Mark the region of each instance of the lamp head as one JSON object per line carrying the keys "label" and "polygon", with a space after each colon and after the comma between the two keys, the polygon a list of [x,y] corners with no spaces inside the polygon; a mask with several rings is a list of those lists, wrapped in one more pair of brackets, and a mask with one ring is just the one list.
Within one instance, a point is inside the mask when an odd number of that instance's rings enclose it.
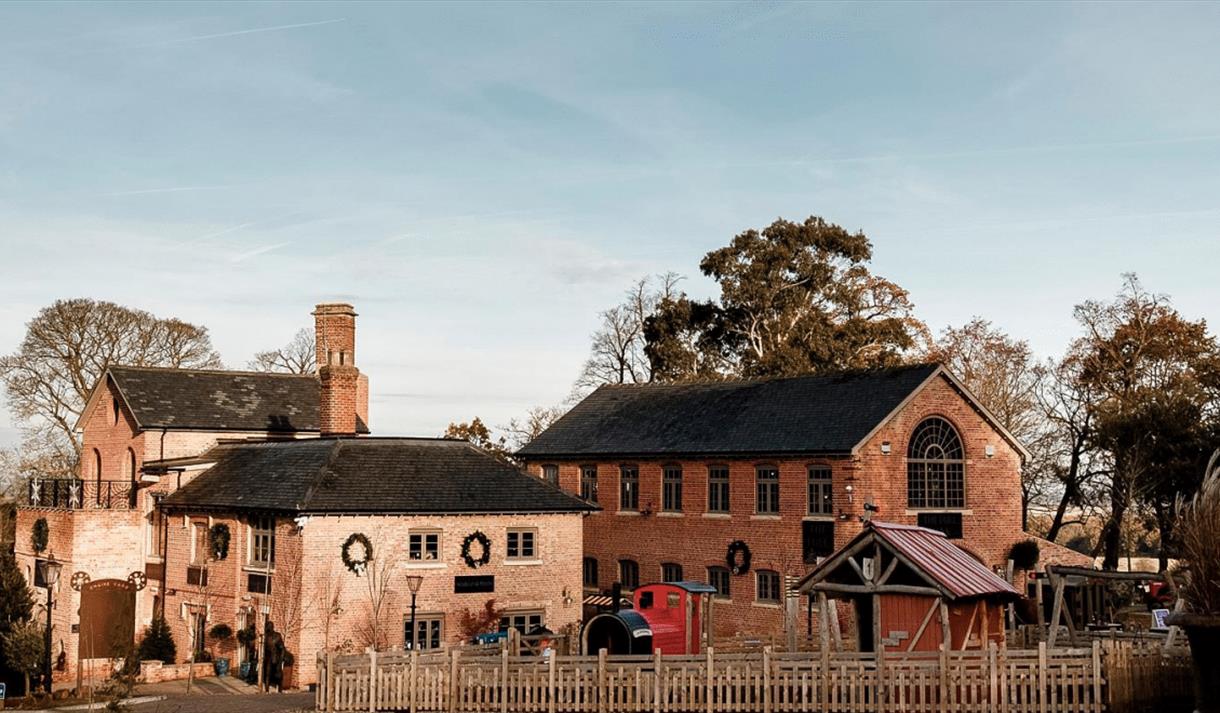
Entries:
{"label": "lamp head", "polygon": [[49,589],[57,584],[62,570],[62,564],[57,561],[52,553],[44,565],[44,577]]}
{"label": "lamp head", "polygon": [[406,577],[408,588],[412,594],[417,594],[422,584],[423,577],[420,575],[410,575]]}

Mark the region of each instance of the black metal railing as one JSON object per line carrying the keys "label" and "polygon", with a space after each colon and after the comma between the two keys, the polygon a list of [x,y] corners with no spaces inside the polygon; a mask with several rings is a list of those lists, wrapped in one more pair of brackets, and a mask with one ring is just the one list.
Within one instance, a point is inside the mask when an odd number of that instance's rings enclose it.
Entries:
{"label": "black metal railing", "polygon": [[131,480],[96,480],[68,478],[30,478],[22,504],[27,507],[66,510],[126,510],[135,508],[137,488]]}

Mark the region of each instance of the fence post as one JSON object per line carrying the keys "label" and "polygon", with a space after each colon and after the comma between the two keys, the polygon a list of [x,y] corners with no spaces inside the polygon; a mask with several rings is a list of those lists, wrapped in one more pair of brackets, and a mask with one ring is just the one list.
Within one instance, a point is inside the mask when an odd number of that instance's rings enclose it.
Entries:
{"label": "fence post", "polygon": [[942,642],[939,649],[939,677],[940,681],[939,702],[939,710],[950,710],[949,705],[950,696],[949,675],[949,664],[948,647]]}
{"label": "fence post", "polygon": [[762,656],[763,676],[763,690],[762,713],[771,713],[773,700],[772,693],[772,681],[771,670],[772,666],[771,657],[771,647],[767,646],[763,648]]}
{"label": "fence post", "polygon": [[558,652],[553,649],[548,659],[548,713],[555,713],[557,708],[557,666]]}
{"label": "fence post", "polygon": [[607,676],[607,649],[601,648],[598,652],[598,710],[602,713],[608,713],[608,700],[609,694]]}
{"label": "fence post", "polygon": [[419,675],[418,650],[413,648],[411,652],[410,665],[409,713],[417,713],[418,700],[417,697],[417,692],[419,684]]}
{"label": "fence post", "polygon": [[[885,670],[885,644],[881,643],[875,650],[874,654],[876,682],[874,708],[882,713],[886,710],[889,696]],[[879,613],[880,596],[873,596],[874,601],[878,603],[875,607],[875,612]]]}
{"label": "fence post", "polygon": [[654,667],[654,694],[653,709],[654,713],[661,713],[662,707],[661,699],[662,695],[662,668],[663,664],[661,650],[660,648],[656,648],[653,655]]}
{"label": "fence post", "polygon": [[[509,698],[509,649],[506,647],[501,650],[500,708],[501,713],[507,713]],[[509,639],[512,638],[510,633]]]}
{"label": "fence post", "polygon": [[377,707],[378,692],[377,673],[377,653],[375,648],[370,647],[369,652],[370,679],[369,692],[369,713],[376,713]]}
{"label": "fence post", "polygon": [[988,701],[992,710],[997,710],[1000,704],[999,700],[997,662],[997,647],[994,641],[988,642],[988,655],[987,660],[988,676],[989,696]]}
{"label": "fence post", "polygon": [[1101,684],[1102,678],[1100,648],[1101,644],[1096,638],[1092,643],[1092,669],[1093,679],[1092,683],[1093,695],[1093,701],[1092,710],[1096,711],[1100,713],[1103,709],[1101,701]]}
{"label": "fence post", "polygon": [[1047,675],[1047,642],[1040,640],[1038,648],[1038,667],[1037,678],[1038,690],[1037,695],[1038,709],[1039,713],[1047,713],[1047,697],[1046,693]]}
{"label": "fence post", "polygon": [[450,672],[449,679],[447,709],[450,713],[454,713],[457,709],[458,685],[458,665],[459,653],[456,647],[451,647],[450,652]]}
{"label": "fence post", "polygon": [[334,709],[334,687],[335,678],[333,661],[334,657],[334,651],[327,651],[325,660],[324,697],[324,708],[327,713],[331,713]]}
{"label": "fence post", "polygon": [[707,713],[713,713],[714,709],[714,698],[713,694],[714,676],[714,647],[708,647],[705,664],[705,705]]}

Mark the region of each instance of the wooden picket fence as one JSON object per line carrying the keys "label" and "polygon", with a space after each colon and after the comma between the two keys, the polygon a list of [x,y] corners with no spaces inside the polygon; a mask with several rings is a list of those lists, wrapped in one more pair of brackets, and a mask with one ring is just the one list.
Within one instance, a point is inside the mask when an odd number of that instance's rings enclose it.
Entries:
{"label": "wooden picket fence", "polygon": [[1189,659],[1124,642],[1098,642],[1085,649],[997,650],[874,655],[842,652],[717,654],[713,649],[700,656],[513,656],[506,650],[498,657],[465,657],[459,647],[438,655],[396,651],[319,657],[318,709],[322,711],[403,711],[411,713],[795,713],[812,709],[826,712],[1085,713],[1142,711],[1190,699]]}

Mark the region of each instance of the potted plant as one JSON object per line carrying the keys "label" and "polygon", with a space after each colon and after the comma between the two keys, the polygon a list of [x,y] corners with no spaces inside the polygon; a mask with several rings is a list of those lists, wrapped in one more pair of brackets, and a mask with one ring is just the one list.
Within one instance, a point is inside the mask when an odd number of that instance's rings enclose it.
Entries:
{"label": "potted plant", "polygon": [[255,627],[252,624],[240,630],[236,633],[237,642],[242,646],[246,653],[239,667],[239,677],[243,680],[249,680],[251,673],[252,663],[253,659],[256,654],[255,645],[257,638]]}
{"label": "potted plant", "polygon": [[1220,466],[1216,465],[1220,454],[1219,450],[1210,457],[1201,488],[1189,502],[1179,503],[1176,530],[1179,546],[1179,567],[1187,575],[1180,591],[1182,607],[1168,618],[1168,623],[1180,627],[1186,634],[1192,651],[1196,713],[1220,713],[1220,656],[1215,655],[1220,649]]}
{"label": "potted plant", "polygon": [[[224,623],[220,623],[210,628],[209,637],[214,644],[222,646],[233,637],[233,632],[231,627]],[[217,676],[223,676],[227,675],[230,668],[230,658],[222,656],[216,656],[213,660],[214,669]]]}

